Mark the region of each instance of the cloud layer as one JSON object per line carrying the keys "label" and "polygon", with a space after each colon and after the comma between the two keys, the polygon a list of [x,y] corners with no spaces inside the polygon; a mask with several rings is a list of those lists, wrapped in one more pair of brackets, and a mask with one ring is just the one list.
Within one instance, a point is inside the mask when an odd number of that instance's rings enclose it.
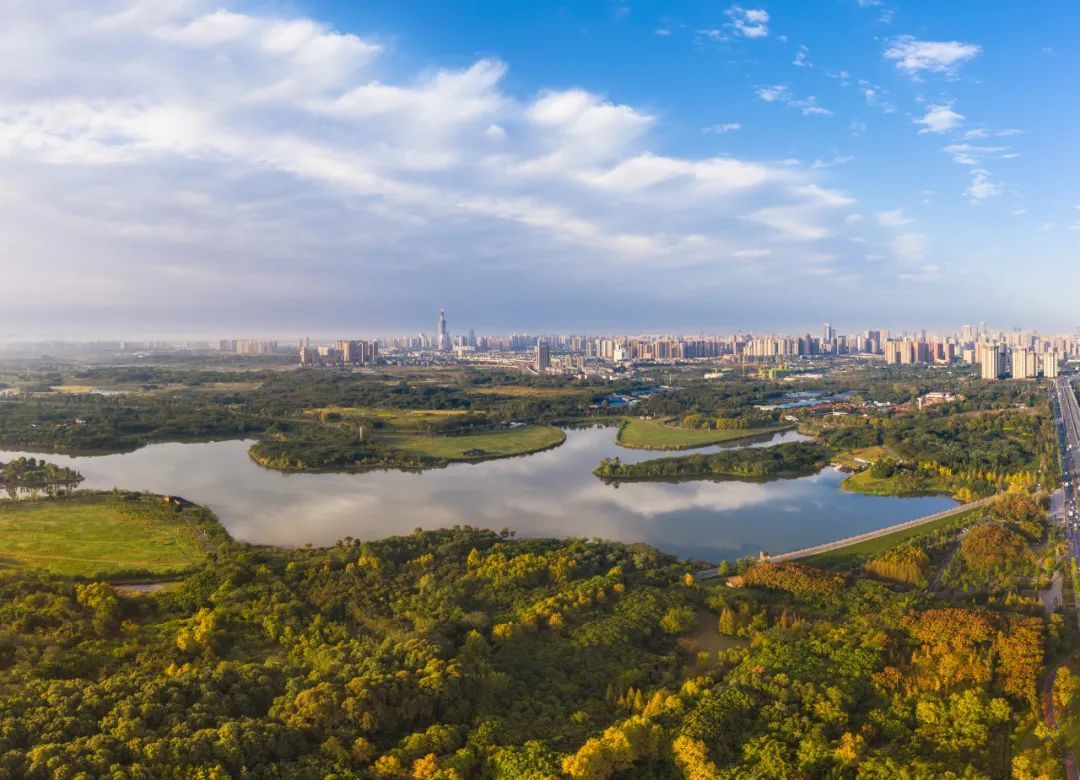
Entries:
{"label": "cloud layer", "polygon": [[[652,140],[659,119],[652,112],[574,87],[513,97],[504,86],[508,63],[486,57],[464,67],[395,75],[382,43],[334,30],[314,20],[242,13],[198,0],[110,0],[93,4],[13,0],[0,39],[0,156],[3,252],[17,261],[16,280],[0,296],[16,317],[25,314],[25,284],[41,291],[34,305],[140,312],[163,317],[188,296],[224,311],[252,311],[253,306],[356,306],[376,320],[404,305],[427,305],[432,295],[483,296],[511,284],[592,286],[603,278],[624,280],[620,293],[648,300],[657,287],[639,274],[694,268],[694,280],[672,272],[665,295],[759,282],[776,267],[850,278],[856,266],[842,247],[854,198],[829,187],[812,165],[728,156],[683,157],[657,152]],[[729,15],[736,32],[750,38],[768,35],[766,12],[733,7]],[[809,114],[830,114],[811,97],[798,101],[782,86],[758,93]],[[730,122],[707,129],[724,134],[741,126]]]}

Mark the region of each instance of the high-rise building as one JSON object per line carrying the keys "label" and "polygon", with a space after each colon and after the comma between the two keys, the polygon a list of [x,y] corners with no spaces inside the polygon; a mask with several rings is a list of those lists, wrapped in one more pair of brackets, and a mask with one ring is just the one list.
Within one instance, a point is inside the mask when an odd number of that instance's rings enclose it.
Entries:
{"label": "high-rise building", "polygon": [[1053,352],[1048,352],[1042,355],[1042,369],[1043,377],[1047,379],[1056,379],[1058,376],[1058,355]]}
{"label": "high-rise building", "polygon": [[538,338],[536,344],[534,366],[535,370],[539,372],[544,372],[549,368],[551,363],[550,354],[550,347],[542,338]]}
{"label": "high-rise building", "polygon": [[451,349],[451,340],[447,328],[447,324],[444,309],[440,309],[435,347],[438,351],[449,352]]}
{"label": "high-rise building", "polygon": [[1001,378],[1005,372],[1005,356],[999,344],[984,344],[978,345],[982,347],[979,357],[981,379],[994,380]]}
{"label": "high-rise building", "polygon": [[1029,372],[1029,350],[1025,348],[1014,348],[1011,353],[1011,374],[1013,379],[1029,379],[1034,378],[1034,374]]}
{"label": "high-rise building", "polygon": [[835,338],[836,334],[835,330],[830,323],[825,323],[823,330],[823,341],[828,342],[832,342]]}

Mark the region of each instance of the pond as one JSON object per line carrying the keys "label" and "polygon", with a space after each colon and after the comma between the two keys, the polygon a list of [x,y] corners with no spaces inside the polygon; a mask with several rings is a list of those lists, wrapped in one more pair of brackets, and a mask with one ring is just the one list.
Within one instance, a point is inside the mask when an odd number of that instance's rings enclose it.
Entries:
{"label": "pond", "polygon": [[[764,482],[734,480],[606,485],[590,473],[602,457],[617,456],[628,462],[660,457],[663,453],[625,449],[614,444],[614,428],[569,429],[563,446],[533,455],[413,473],[384,471],[355,474],[285,474],[261,468],[247,457],[248,441],[155,444],[126,454],[81,457],[0,451],[0,462],[26,454],[77,469],[86,478],[80,487],[100,489],[120,488],[174,494],[211,507],[234,538],[252,543],[295,546],[328,545],[345,536],[368,539],[457,524],[516,531],[519,536],[595,537],[650,544],[676,555],[714,561],[756,554],[761,550],[777,553],[849,536],[945,509],[954,503],[943,497],[894,498],[847,494],[839,488],[844,476],[829,467],[813,476]],[[804,438],[791,431],[731,446],[765,446]],[[695,452],[712,452],[722,447],[706,447]]]}

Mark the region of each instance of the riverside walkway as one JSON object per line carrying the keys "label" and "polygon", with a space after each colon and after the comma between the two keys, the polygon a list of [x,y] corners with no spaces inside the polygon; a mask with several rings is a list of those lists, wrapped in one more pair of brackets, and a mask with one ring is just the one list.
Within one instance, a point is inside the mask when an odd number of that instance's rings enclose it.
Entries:
{"label": "riverside walkway", "polygon": [[[933,522],[983,506],[992,501],[996,495],[973,502],[956,506],[946,510],[872,531],[823,544],[775,555],[762,554],[761,560],[767,562],[779,562],[795,560],[834,550]],[[714,567],[700,571],[695,575],[698,580],[710,579],[719,576],[718,569]]]}

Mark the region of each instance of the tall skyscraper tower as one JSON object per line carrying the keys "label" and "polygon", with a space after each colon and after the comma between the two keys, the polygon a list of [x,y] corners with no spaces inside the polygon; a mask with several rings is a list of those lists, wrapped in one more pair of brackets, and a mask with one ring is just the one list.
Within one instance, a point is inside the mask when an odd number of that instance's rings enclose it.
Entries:
{"label": "tall skyscraper tower", "polygon": [[835,329],[831,325],[830,323],[825,323],[823,330],[823,341],[828,342],[833,341],[836,337]]}
{"label": "tall skyscraper tower", "polygon": [[446,352],[451,350],[451,341],[448,333],[445,313],[445,309],[440,309],[437,331],[436,346],[437,350]]}
{"label": "tall skyscraper tower", "polygon": [[550,368],[550,348],[547,342],[542,338],[538,338],[536,344],[534,367],[537,372],[543,372]]}

